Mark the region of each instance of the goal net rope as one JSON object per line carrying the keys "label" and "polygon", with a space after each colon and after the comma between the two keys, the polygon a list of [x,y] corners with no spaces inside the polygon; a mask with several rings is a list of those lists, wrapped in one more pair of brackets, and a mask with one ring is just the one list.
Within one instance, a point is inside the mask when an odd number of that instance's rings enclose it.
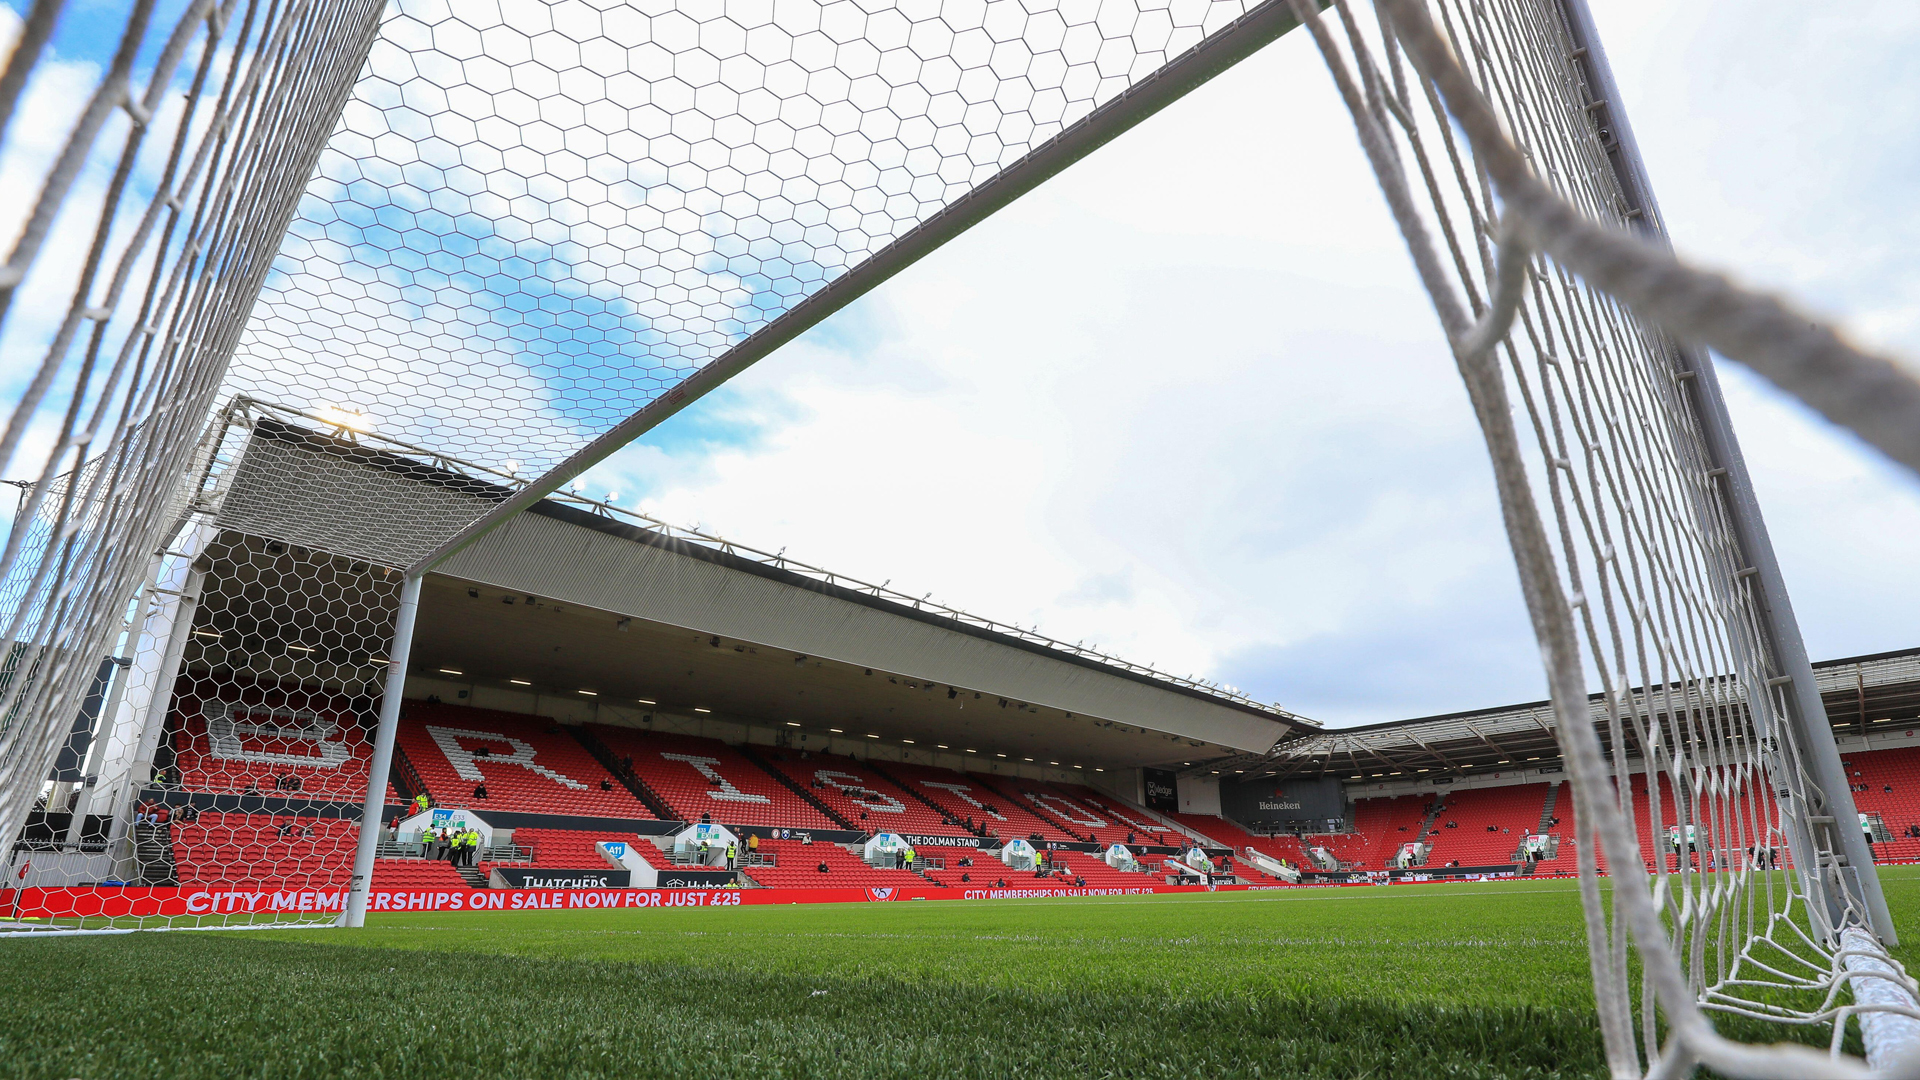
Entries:
{"label": "goal net rope", "polygon": [[[1575,802],[1577,858],[1600,1025],[1614,1076],[1684,1075],[1698,1064],[1735,1076],[1853,1076],[1868,1070],[1842,1051],[1852,1020],[1859,1020],[1871,1066],[1892,1066],[1920,1049],[1913,983],[1875,937],[1877,886],[1841,831],[1855,829],[1851,796],[1821,774],[1819,757],[1834,750],[1824,713],[1795,725],[1793,692],[1729,492],[1736,481],[1694,403],[1712,372],[1686,345],[1705,345],[1748,363],[1909,466],[1920,466],[1920,389],[1891,362],[1863,354],[1803,315],[1677,262],[1662,244],[1646,193],[1629,191],[1615,162],[1625,120],[1602,121],[1582,43],[1556,0],[1377,0],[1371,11],[1337,0],[1325,11],[1291,0],[1319,48],[1454,353],[1493,464],[1506,529],[1543,659]],[[1792,1044],[1755,1047],[1718,1035],[1708,1015],[1832,1028],[1828,1052]],[[1590,687],[1605,721],[1588,725]]]}

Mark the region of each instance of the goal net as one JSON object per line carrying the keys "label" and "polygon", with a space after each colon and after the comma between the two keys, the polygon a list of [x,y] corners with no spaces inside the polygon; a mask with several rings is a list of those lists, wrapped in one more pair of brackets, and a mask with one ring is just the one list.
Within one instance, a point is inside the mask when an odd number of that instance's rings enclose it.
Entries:
{"label": "goal net", "polygon": [[[1564,724],[1600,1026],[1616,1074],[1857,1072],[1850,1034],[1884,1061],[1910,1032],[1912,983],[1884,954],[1892,936],[1823,715],[1703,345],[1746,361],[1910,465],[1920,466],[1920,390],[1797,316],[1675,264],[1579,0],[1381,0],[1378,9],[1272,0],[1026,4],[1008,0],[630,4],[196,0],[166,23],[135,2],[115,40],[70,39],[54,0],[0,24],[0,168],[35,185],[0,232],[0,349],[30,370],[0,442],[0,467],[27,475],[0,564],[0,824],[10,841],[0,918],[12,929],[333,924],[379,879],[457,890],[475,882],[452,864],[379,859],[422,784],[392,738],[418,576],[461,542],[544,495],[908,264],[1302,22],[1326,58],[1456,355],[1494,462],[1507,527],[1561,718],[1603,711],[1600,725]],[[1835,1053],[1754,1047],[1716,1035],[1710,1015],[1753,1042],[1825,1025]]]}
{"label": "goal net", "polygon": [[[1505,524],[1548,675],[1558,735],[1575,797],[1577,856],[1600,1024],[1614,1075],[1677,1074],[1702,1063],[1726,1075],[1849,1075],[1861,1070],[1840,1053],[1851,1030],[1860,1030],[1875,1066],[1920,1049],[1911,980],[1884,956],[1893,932],[1832,736],[1704,349],[1709,343],[1796,391],[1815,362],[1837,381],[1898,387],[1903,380],[1888,362],[1860,354],[1767,298],[1748,296],[1673,261],[1591,22],[1578,0],[1335,0],[1324,13],[1294,0],[1353,118],[1358,138],[1452,347],[1493,462]],[[1829,1054],[1785,1045],[1756,1050],[1716,1034],[1709,1012],[1744,1034],[1766,1036],[1764,1022],[1828,1029]],[[1844,410],[1836,419],[1869,432],[1887,418]]]}

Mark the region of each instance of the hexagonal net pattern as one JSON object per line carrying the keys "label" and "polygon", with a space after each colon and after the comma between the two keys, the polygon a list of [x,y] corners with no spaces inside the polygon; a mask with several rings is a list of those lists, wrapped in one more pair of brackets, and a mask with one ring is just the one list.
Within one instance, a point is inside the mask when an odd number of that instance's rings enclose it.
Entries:
{"label": "hexagonal net pattern", "polygon": [[542,472],[684,380],[1248,10],[1245,0],[691,0],[630,3],[405,0],[389,21],[311,183],[234,359],[233,388],[300,409],[328,405],[366,412],[384,434],[495,467]]}
{"label": "hexagonal net pattern", "polygon": [[[155,752],[160,726],[141,727],[171,684],[184,583],[195,555],[175,549],[196,534],[194,483],[210,459],[209,427],[233,347],[307,181],[380,25],[380,0],[184,0],[162,4],[141,2],[71,20],[62,3],[42,0],[21,14],[0,7],[0,168],[9,196],[0,203],[0,348],[20,395],[0,435],[0,470],[26,465],[0,565],[0,831],[8,840],[4,917],[30,914],[37,889],[138,878],[142,854],[133,809],[142,782],[134,757]],[[130,900],[132,892],[107,888],[90,896]]]}
{"label": "hexagonal net pattern", "polygon": [[[390,574],[514,495],[514,477],[548,468],[651,405],[688,397],[687,380],[748,362],[1294,24],[1278,1],[817,3],[403,3],[382,13],[371,0],[189,0],[166,20],[134,1],[115,41],[62,41],[109,51],[63,150],[52,157],[0,275],[0,346],[44,357],[0,438],[0,463],[48,448],[0,557],[10,645],[0,667],[0,824],[18,839],[8,869],[23,896],[88,881],[210,882],[215,863],[264,887],[261,813],[337,824],[339,778],[296,772],[293,790],[233,763],[314,757],[351,770],[363,751],[393,606]],[[50,0],[0,28],[0,164],[17,165],[20,88],[39,86],[62,8]],[[102,913],[145,924],[266,917],[261,911],[196,911],[130,891],[101,890]],[[46,254],[61,217],[99,219],[77,280]],[[331,879],[298,859],[283,879],[320,896]],[[293,431],[275,419],[289,412],[326,418],[320,430]],[[403,457],[355,442],[370,425]],[[448,461],[469,461],[490,479],[446,473]],[[200,834],[253,831],[235,846]],[[166,840],[177,823],[207,843]]]}
{"label": "hexagonal net pattern", "polygon": [[[1854,1027],[1879,1066],[1920,1045],[1915,985],[1875,938],[1891,929],[1837,749],[1719,393],[1702,341],[1743,360],[1762,351],[1753,342],[1802,332],[1806,319],[1673,259],[1585,7],[1576,0],[1372,0],[1370,13],[1343,2],[1324,14],[1293,0],[1322,54],[1453,352],[1488,447],[1509,540],[1551,688],[1556,737],[1573,795],[1574,859],[1586,914],[1598,1018],[1612,1076],[1679,1075],[1701,1065],[1730,1076],[1859,1076],[1867,1069],[1839,1052]],[[1825,1030],[1832,1054],[1785,1046],[1756,1051],[1716,1034],[1709,1013]]]}

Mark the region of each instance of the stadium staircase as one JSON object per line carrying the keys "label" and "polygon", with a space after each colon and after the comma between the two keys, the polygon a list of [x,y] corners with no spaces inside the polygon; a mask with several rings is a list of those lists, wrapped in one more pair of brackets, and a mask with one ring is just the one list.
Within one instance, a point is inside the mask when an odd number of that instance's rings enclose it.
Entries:
{"label": "stadium staircase", "polygon": [[137,883],[142,885],[171,887],[179,884],[170,822],[159,824],[138,823],[133,826],[134,856],[138,868]]}
{"label": "stadium staircase", "polygon": [[679,820],[680,816],[669,804],[629,767],[614,755],[610,748],[585,726],[570,726],[566,728],[587,752],[637,799],[641,801],[656,818],[666,821]]}
{"label": "stadium staircase", "polygon": [[1564,786],[1561,782],[1555,782],[1550,785],[1541,813],[1536,833],[1545,834],[1549,832],[1559,796]]}
{"label": "stadium staircase", "polygon": [[868,831],[834,810],[821,800],[762,757],[748,745],[744,743],[735,748],[742,756],[811,806],[845,829],[864,832]]}
{"label": "stadium staircase", "polygon": [[963,820],[954,816],[950,811],[943,807],[923,793],[911,787],[879,766],[876,762],[870,760],[864,763],[867,770],[897,788],[940,815],[943,821],[948,825],[965,831]]}
{"label": "stadium staircase", "polygon": [[1009,789],[994,786],[987,783],[984,777],[976,774],[972,779],[977,786],[1003,799],[1008,805],[1017,807],[1036,817],[1051,827],[1059,830],[1075,840],[1082,842],[1094,842],[1091,835],[1069,825],[1063,820],[1034,799],[1017,799],[1009,793]]}
{"label": "stadium staircase", "polygon": [[427,793],[427,787],[418,772],[401,747],[396,744],[393,748],[390,763],[390,783],[402,804],[410,806],[418,795]]}

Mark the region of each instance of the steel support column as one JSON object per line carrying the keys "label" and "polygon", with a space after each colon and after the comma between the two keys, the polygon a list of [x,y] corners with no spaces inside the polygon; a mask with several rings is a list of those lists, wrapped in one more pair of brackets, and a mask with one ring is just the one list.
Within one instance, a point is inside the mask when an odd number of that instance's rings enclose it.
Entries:
{"label": "steel support column", "polygon": [[339,925],[363,927],[385,801],[423,578],[412,574],[402,584],[393,640],[388,652],[388,662],[373,753],[369,765],[368,789],[362,813],[350,891]]}

